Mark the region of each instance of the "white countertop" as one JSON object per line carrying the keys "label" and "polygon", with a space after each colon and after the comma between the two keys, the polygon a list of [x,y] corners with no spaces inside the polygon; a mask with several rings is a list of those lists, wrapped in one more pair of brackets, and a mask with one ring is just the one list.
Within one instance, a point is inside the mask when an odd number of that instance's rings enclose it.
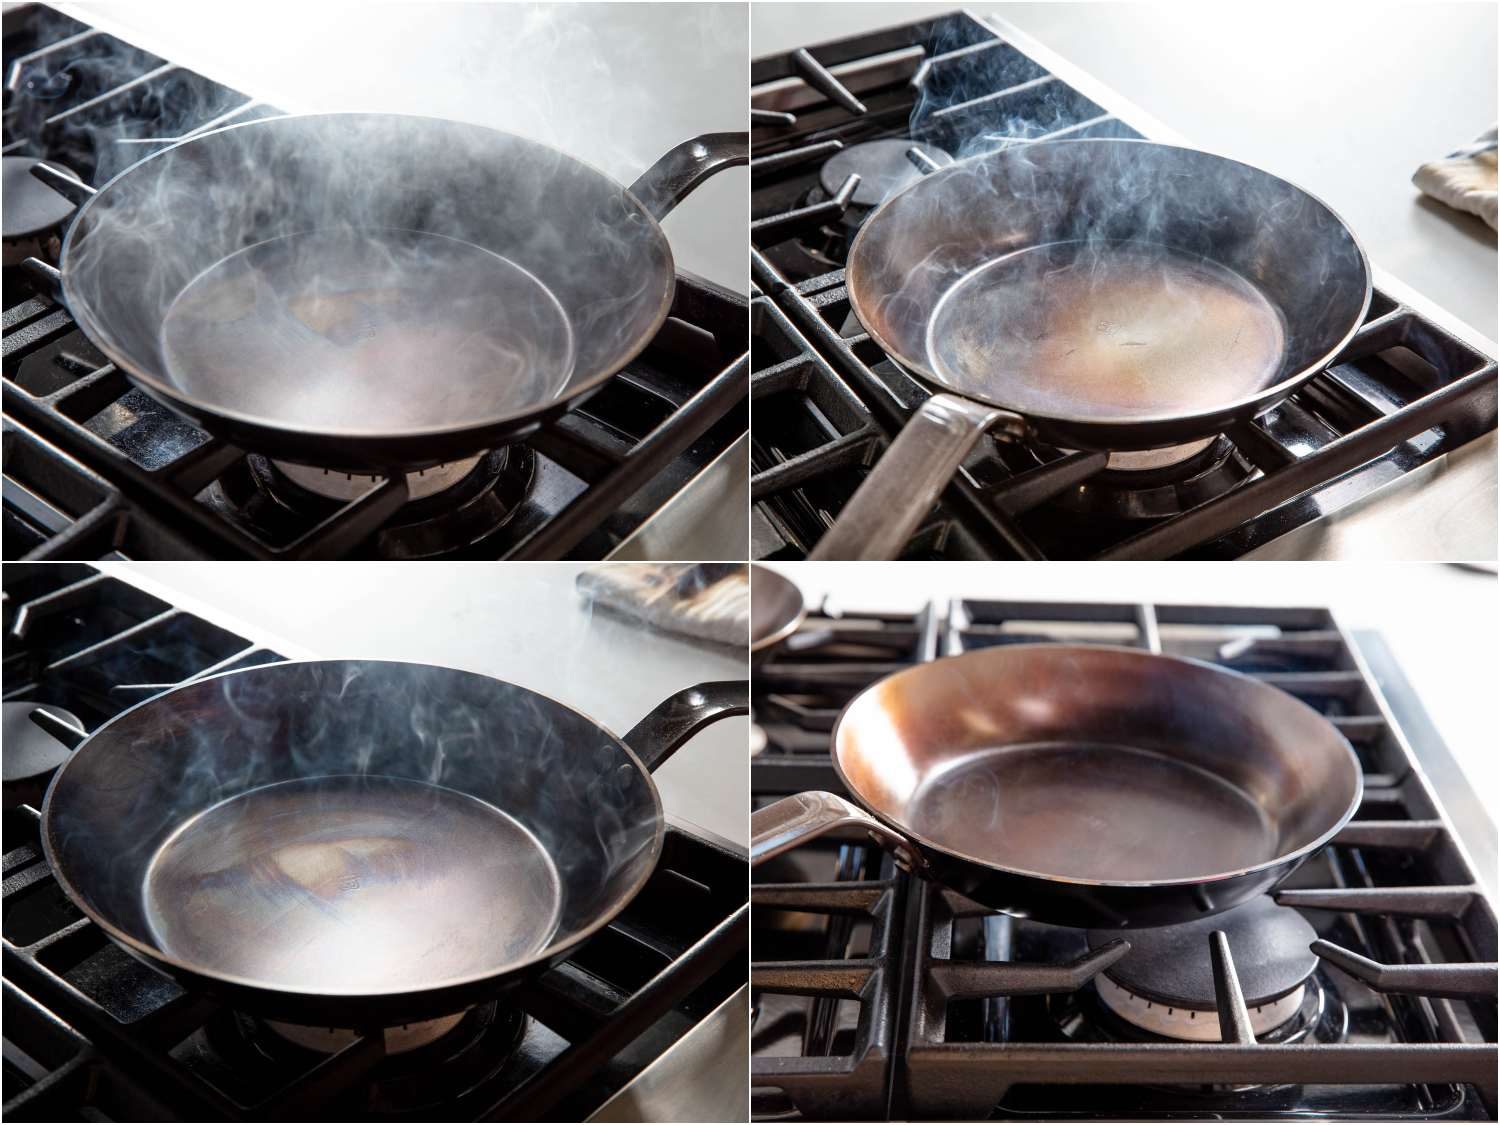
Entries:
{"label": "white countertop", "polygon": [[890,565],[863,563],[778,563],[772,568],[794,580],[810,606],[829,598],[833,606],[848,611],[913,612],[932,599],[989,599],[1324,607],[1332,610],[1346,631],[1379,631],[1471,787],[1480,795],[1492,821],[1500,821],[1500,757],[1496,753],[1495,685],[1500,683],[1500,582],[1491,574],[1447,565],[1343,562],[1338,564],[1283,562],[1235,565],[1214,562],[1048,563],[902,562],[894,575]]}
{"label": "white countertop", "polygon": [[[530,136],[581,157],[627,185],[673,145],[697,133],[742,130],[747,126],[745,6],[739,3],[626,4],[352,3],[347,0],[306,0],[297,4],[132,0],[128,2],[57,4],[79,19],[288,112],[359,111],[423,114],[468,121]],[[747,292],[748,173],[735,167],[708,180],[663,222],[679,267],[740,292]]]}
{"label": "white countertop", "polygon": [[1496,121],[1496,5],[1489,3],[1391,3],[1339,0],[1293,3],[974,3],[755,3],[751,15],[752,54],[757,57],[967,7],[977,14],[995,16],[1021,29],[1195,144],[1270,170],[1318,194],[1348,221],[1375,263],[1494,341],[1498,337],[1496,234],[1481,221],[1426,200],[1409,182],[1418,165],[1466,144]]}
{"label": "white countertop", "polygon": [[[217,562],[101,564],[102,568],[161,594],[191,612],[199,611],[230,628],[239,623],[251,639],[274,647],[279,640],[322,658],[396,659],[457,667],[504,679],[541,692],[578,709],[620,736],[670,694],[699,682],[746,677],[747,659],[725,648],[688,643],[612,615],[592,613],[578,598],[573,581],[584,565],[568,563],[292,563]],[[668,816],[703,827],[741,846],[747,843],[748,772],[747,759],[748,719],[733,716],[708,726],[655,773]]]}

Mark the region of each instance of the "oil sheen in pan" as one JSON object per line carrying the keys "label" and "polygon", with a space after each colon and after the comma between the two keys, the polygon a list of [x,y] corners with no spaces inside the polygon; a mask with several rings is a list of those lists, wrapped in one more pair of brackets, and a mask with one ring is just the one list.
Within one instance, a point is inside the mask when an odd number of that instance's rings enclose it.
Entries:
{"label": "oil sheen in pan", "polygon": [[1268,862],[1280,854],[1277,827],[1250,796],[1218,776],[1162,754],[1125,746],[1039,743],[1006,747],[965,758],[924,781],[912,798],[904,819],[913,832],[949,850],[1012,868],[1045,875],[1096,881],[1159,881],[1207,876]]}
{"label": "oil sheen in pan", "polygon": [[968,273],[943,295],[929,324],[927,346],[932,370],[953,390],[991,399],[1023,413],[1080,418],[1121,418],[1176,414],[1227,404],[1271,384],[1279,376],[1286,344],[1283,316],[1256,287],[1237,274],[1209,260],[1143,242],[1076,242],[1047,243],[1000,257]]}
{"label": "oil sheen in pan", "polygon": [[240,250],[198,275],[172,302],[161,327],[161,344],[168,376],[177,388],[216,407],[296,429],[375,434],[454,426],[534,410],[560,395],[574,368],[574,343],[570,323],[559,301],[541,281],[512,261],[465,241],[417,231],[379,229],[307,232],[273,239]]}
{"label": "oil sheen in pan", "polygon": [[195,817],[164,842],[148,869],[144,886],[148,924],[163,953],[184,962],[285,990],[331,993],[388,993],[429,987],[437,982],[494,971],[543,949],[557,930],[561,899],[558,872],[541,843],[518,822],[485,802],[436,785],[385,777],[338,776],[277,783],[231,798]]}

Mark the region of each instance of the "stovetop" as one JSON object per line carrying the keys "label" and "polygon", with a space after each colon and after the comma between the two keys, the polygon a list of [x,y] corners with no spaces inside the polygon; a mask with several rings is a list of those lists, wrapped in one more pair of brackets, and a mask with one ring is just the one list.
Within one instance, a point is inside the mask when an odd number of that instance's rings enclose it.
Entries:
{"label": "stovetop", "polygon": [[[1418,761],[1411,738],[1428,758],[1445,752],[1377,635],[1349,636],[1326,609],[958,600],[910,615],[813,612],[800,630],[808,647],[775,657],[754,674],[754,717],[768,741],[752,762],[752,791],[758,805],[804,789],[841,789],[827,752],[833,723],[847,701],[880,676],[931,659],[990,645],[1048,641],[1116,644],[1209,661],[1278,685],[1327,715],[1354,745],[1363,766],[1365,791],[1358,813],[1332,844],[1299,868],[1274,897],[1330,946],[1299,942],[1313,974],[1279,1017],[1252,1009],[1251,1018],[1271,1021],[1254,1043],[1187,1042],[1139,1030],[1105,1005],[1110,955],[1079,931],[1002,916],[900,871],[880,850],[853,842],[817,841],[754,869],[752,888],[752,1112],[755,1119],[1292,1119],[1493,1120],[1496,1110],[1496,913]],[[1255,971],[1259,926],[1231,931],[1230,956],[1247,983]],[[1205,976],[1212,957],[1205,941],[1199,954]],[[1141,944],[1151,932],[1118,935]]]}
{"label": "stovetop", "polygon": [[[796,559],[810,552],[903,423],[931,393],[884,354],[852,315],[842,272],[848,244],[881,195],[872,182],[898,183],[918,175],[904,155],[909,143],[874,149],[860,146],[901,138],[941,162],[1022,141],[1085,137],[1174,137],[1084,75],[992,21],[956,13],[756,60],[752,65],[752,388],[756,417],[752,446],[752,552],[757,559]],[[1496,367],[1491,346],[1376,271],[1376,291],[1366,321],[1340,359],[1281,404],[1170,468],[1131,468],[1119,458],[984,440],[907,543],[903,558],[1235,558],[1352,505],[1496,428]]]}
{"label": "stovetop", "polygon": [[[353,1037],[331,1056],[295,1045],[273,1030],[154,972],[121,951],[66,899],[41,854],[37,797],[16,806],[9,776],[3,824],[4,1115],[11,1120],[296,1120],[331,1114],[356,1119],[582,1119],[621,1112],[610,1100],[630,1097],[649,1068],[688,1046],[711,1021],[736,1018],[748,924],[743,856],[678,824],[669,824],[663,857],[647,886],[622,915],[562,964],[496,1004],[475,1008],[437,1041],[400,1054],[379,1033]],[[4,699],[62,707],[92,729],[127,707],[189,678],[283,659],[282,653],[83,564],[4,565]]]}
{"label": "stovetop", "polygon": [[[630,542],[672,533],[671,504],[704,480],[728,475],[747,432],[745,299],[702,279],[680,273],[670,317],[645,351],[587,403],[521,444],[407,479],[288,472],[252,451],[242,451],[190,424],[132,385],[82,334],[67,311],[17,266],[6,265],[3,279],[4,557],[85,560],[111,558],[602,558]],[[3,154],[55,160],[95,186],[174,140],[209,129],[275,115],[281,111],[41,5],[26,5],[4,12],[5,103]],[[56,255],[56,239],[43,236],[19,252]],[[429,496],[434,473],[457,482]]]}

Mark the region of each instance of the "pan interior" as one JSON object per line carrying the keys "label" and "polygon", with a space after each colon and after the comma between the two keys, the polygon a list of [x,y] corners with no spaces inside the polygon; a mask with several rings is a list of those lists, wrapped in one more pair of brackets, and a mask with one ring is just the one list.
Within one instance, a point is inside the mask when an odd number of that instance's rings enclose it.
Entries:
{"label": "pan interior", "polygon": [[424,782],[379,776],[333,776],[289,781],[252,790],[213,806],[188,822],[162,844],[145,871],[146,922],[163,953],[179,960],[288,991],[379,994],[430,987],[432,981],[492,972],[496,966],[522,960],[544,948],[558,929],[562,896],[559,875],[545,848],[521,823],[481,800]]}
{"label": "pan interior", "polygon": [[1282,372],[1287,332],[1280,312],[1254,284],[1211,260],[1146,242],[1082,240],[1035,245],[994,259],[967,273],[941,297],[928,326],[927,349],[933,372],[952,389],[1037,414],[1087,418],[1150,417],[1216,407],[1252,394],[1276,381]]}
{"label": "pan interior", "polygon": [[1226,779],[1166,754],[1120,745],[1066,742],[1007,746],[967,755],[927,777],[913,794],[904,818],[912,831],[949,850],[1056,877],[1096,881],[1153,881],[1190,878],[1249,867],[1274,859],[1280,853],[1278,828],[1251,796]]}
{"label": "pan interior", "polygon": [[314,230],[272,238],[229,255],[196,276],[171,303],[162,322],[160,346],[169,378],[182,392],[220,408],[298,429],[387,432],[452,426],[541,407],[561,395],[574,369],[574,338],[568,318],[556,296],[535,276],[505,257],[459,239],[410,229]]}

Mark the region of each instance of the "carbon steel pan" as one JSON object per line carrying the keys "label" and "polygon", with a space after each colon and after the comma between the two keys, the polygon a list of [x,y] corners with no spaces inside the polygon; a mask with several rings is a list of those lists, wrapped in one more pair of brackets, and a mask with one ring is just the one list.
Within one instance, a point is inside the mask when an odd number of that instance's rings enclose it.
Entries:
{"label": "carbon steel pan", "polygon": [[675,288],[673,257],[659,221],[704,178],[749,158],[745,134],[708,134],[676,145],[628,188],[580,160],[533,140],[459,122],[397,114],[333,113],[259,119],[188,137],[138,162],[96,192],[63,176],[46,182],[83,203],[66,236],[54,284],[90,340],[141,387],[219,437],[293,463],[354,470],[423,468],[523,438],[597,389],[647,345],[668,314]]}
{"label": "carbon steel pan", "polygon": [[1362,790],[1360,762],[1334,725],[1293,696],[1249,677],[1197,662],[1113,647],[1028,644],[981,650],[908,669],[878,682],[851,701],[833,731],[833,762],[853,802],[828,794],[804,794],[755,814],[756,858],[765,858],[824,830],[863,826],[911,866],[991,907],[1059,924],[1113,928],[1174,924],[1227,909],[1271,888],[1332,837],[1356,810]]}
{"label": "carbon steel pan", "polygon": [[1370,299],[1369,271],[1361,246],[1336,213],[1302,189],[1257,168],[1201,151],[1137,140],[1092,138],[1015,145],[938,170],[888,199],[863,225],[850,250],[847,277],[853,311],[887,351],[906,367],[943,388],[1023,415],[1040,437],[1068,448],[1129,449],[1207,436],[1257,405],[1283,396],[1333,358],[1358,328]]}
{"label": "carbon steel pan", "polygon": [[982,435],[1115,454],[1185,446],[1215,436],[1278,403],[1334,360],[1362,324],[1372,295],[1369,268],[1361,246],[1337,214],[1309,193],[1260,169],[1200,151],[1136,140],[1090,138],[1017,144],[942,167],[888,198],[864,223],[850,248],[846,288],[854,315],[887,354],[933,388],[810,554],[815,559],[894,558]]}
{"label": "carbon steel pan", "polygon": [[283,1020],[326,1027],[386,1026],[460,1011],[560,961],[624,909],[650,876],[663,843],[662,806],[650,772],[706,722],[747,709],[744,683],[699,684],[658,706],[622,740],[561,703],[512,684],[455,669],[382,661],[307,661],[260,666],[192,681],[127,710],[83,740],[52,780],[42,810],[43,850],[63,890],[113,941],[160,972],[227,997],[235,1007]]}

